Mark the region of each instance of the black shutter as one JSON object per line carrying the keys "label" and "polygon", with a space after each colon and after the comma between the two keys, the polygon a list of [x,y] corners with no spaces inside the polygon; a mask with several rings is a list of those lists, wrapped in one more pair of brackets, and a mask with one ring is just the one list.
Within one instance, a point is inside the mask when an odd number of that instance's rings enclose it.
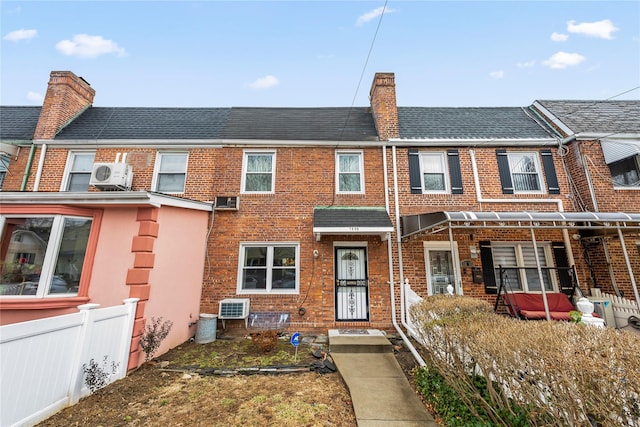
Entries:
{"label": "black shutter", "polygon": [[409,173],[411,192],[413,194],[422,194],[422,181],[421,177],[420,166],[419,153],[417,149],[408,149],[408,155]]}
{"label": "black shutter", "polygon": [[490,241],[480,241],[480,253],[483,271],[484,285],[486,294],[497,294],[498,287],[496,281],[495,273],[491,248]]}
{"label": "black shutter", "polygon": [[459,154],[458,150],[452,150],[447,151],[448,162],[452,194],[463,194],[463,189],[461,172]]}
{"label": "black shutter", "polygon": [[549,194],[560,194],[559,186],[552,154],[551,150],[547,149],[541,150],[542,160],[545,176]]}
{"label": "black shutter", "polygon": [[572,276],[569,269],[567,253],[563,242],[553,242],[552,245],[555,262],[555,264],[558,269],[559,288],[561,292],[566,294],[571,297],[574,291]]}
{"label": "black shutter", "polygon": [[496,149],[497,160],[502,188],[503,194],[514,194],[514,190],[511,178],[510,167],[509,168],[508,156],[506,150]]}

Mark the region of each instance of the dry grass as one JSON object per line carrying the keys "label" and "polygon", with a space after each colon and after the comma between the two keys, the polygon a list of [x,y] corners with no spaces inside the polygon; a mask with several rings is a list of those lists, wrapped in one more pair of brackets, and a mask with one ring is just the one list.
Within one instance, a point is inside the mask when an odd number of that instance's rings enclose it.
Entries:
{"label": "dry grass", "polygon": [[[510,411],[514,402],[521,407],[528,407],[530,411],[530,425],[591,426],[592,420],[603,426],[640,426],[640,341],[635,334],[608,328],[598,329],[568,322],[541,321],[525,322],[493,314],[490,306],[476,299],[446,296],[429,298],[413,309],[412,315],[419,326],[422,339],[425,344],[425,354],[445,378],[463,397],[468,396],[469,403],[481,404],[498,425],[505,425],[504,414]],[[482,399],[476,394],[474,379],[478,373],[488,381],[486,397]]]}

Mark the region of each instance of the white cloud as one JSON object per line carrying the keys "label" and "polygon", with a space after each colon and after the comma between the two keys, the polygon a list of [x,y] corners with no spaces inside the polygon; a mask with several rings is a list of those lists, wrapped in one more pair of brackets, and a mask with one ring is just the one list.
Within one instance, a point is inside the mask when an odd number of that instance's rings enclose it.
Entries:
{"label": "white cloud", "polygon": [[574,66],[579,64],[583,62],[587,58],[582,55],[575,53],[569,53],[560,51],[552,55],[550,58],[542,63],[552,69],[564,69],[570,66]]}
{"label": "white cloud", "polygon": [[613,39],[612,33],[619,30],[610,20],[606,19],[601,21],[580,23],[576,24],[574,20],[567,21],[567,31],[573,33],[580,34],[591,37],[595,37],[609,40]]}
{"label": "white cloud", "polygon": [[44,99],[44,97],[39,93],[31,91],[30,90],[27,94],[26,98],[30,101],[41,103]]}
{"label": "white cloud", "polygon": [[561,42],[566,41],[569,37],[568,35],[560,33],[554,32],[553,32],[550,37],[552,41]]}
{"label": "white cloud", "polygon": [[261,77],[249,84],[249,87],[256,89],[267,89],[279,85],[279,80],[275,76],[271,75],[266,75],[268,76]]}
{"label": "white cloud", "polygon": [[85,34],[76,34],[72,40],[62,40],[56,44],[56,49],[65,55],[70,56],[88,57],[93,58],[101,55],[114,53],[121,57],[126,55],[125,49],[118,46],[119,45],[111,40],[107,40],[100,36],[93,36]]}
{"label": "white cloud", "polygon": [[384,13],[392,13],[396,10],[387,8],[383,7],[379,7],[370,11],[365,13],[357,18],[356,26],[361,26],[370,21],[378,17]]}
{"label": "white cloud", "polygon": [[530,61],[522,62],[516,64],[518,68],[529,68],[533,67],[536,63],[535,59]]}
{"label": "white cloud", "polygon": [[489,74],[491,78],[496,79],[501,79],[503,78],[505,74],[503,70],[497,70],[499,71],[494,71],[490,73]]}
{"label": "white cloud", "polygon": [[33,29],[21,29],[14,31],[10,32],[3,37],[4,40],[11,41],[18,41],[22,40],[31,39],[37,36],[37,30]]}

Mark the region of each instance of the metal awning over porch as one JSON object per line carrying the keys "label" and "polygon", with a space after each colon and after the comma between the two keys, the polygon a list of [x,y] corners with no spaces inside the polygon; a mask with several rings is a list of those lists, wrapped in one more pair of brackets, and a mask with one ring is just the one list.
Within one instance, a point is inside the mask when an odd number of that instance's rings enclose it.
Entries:
{"label": "metal awning over porch", "polygon": [[490,228],[494,229],[511,228],[562,229],[568,228],[597,230],[608,229],[627,229],[640,230],[640,214],[636,213],[610,212],[467,212],[463,211],[455,212],[438,212],[401,216],[402,232],[402,238],[424,231],[437,232],[447,228]]}
{"label": "metal awning over porch", "polygon": [[324,235],[379,235],[382,240],[386,240],[388,233],[393,232],[393,226],[390,218],[385,208],[373,207],[314,207],[313,230],[317,241]]}

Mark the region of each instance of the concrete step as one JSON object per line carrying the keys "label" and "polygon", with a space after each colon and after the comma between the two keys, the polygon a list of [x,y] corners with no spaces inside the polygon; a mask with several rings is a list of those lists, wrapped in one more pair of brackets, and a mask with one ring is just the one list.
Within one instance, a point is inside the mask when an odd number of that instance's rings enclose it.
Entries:
{"label": "concrete step", "polygon": [[331,353],[393,353],[393,346],[384,333],[378,330],[351,330],[338,329],[334,330],[329,330],[329,348]]}

